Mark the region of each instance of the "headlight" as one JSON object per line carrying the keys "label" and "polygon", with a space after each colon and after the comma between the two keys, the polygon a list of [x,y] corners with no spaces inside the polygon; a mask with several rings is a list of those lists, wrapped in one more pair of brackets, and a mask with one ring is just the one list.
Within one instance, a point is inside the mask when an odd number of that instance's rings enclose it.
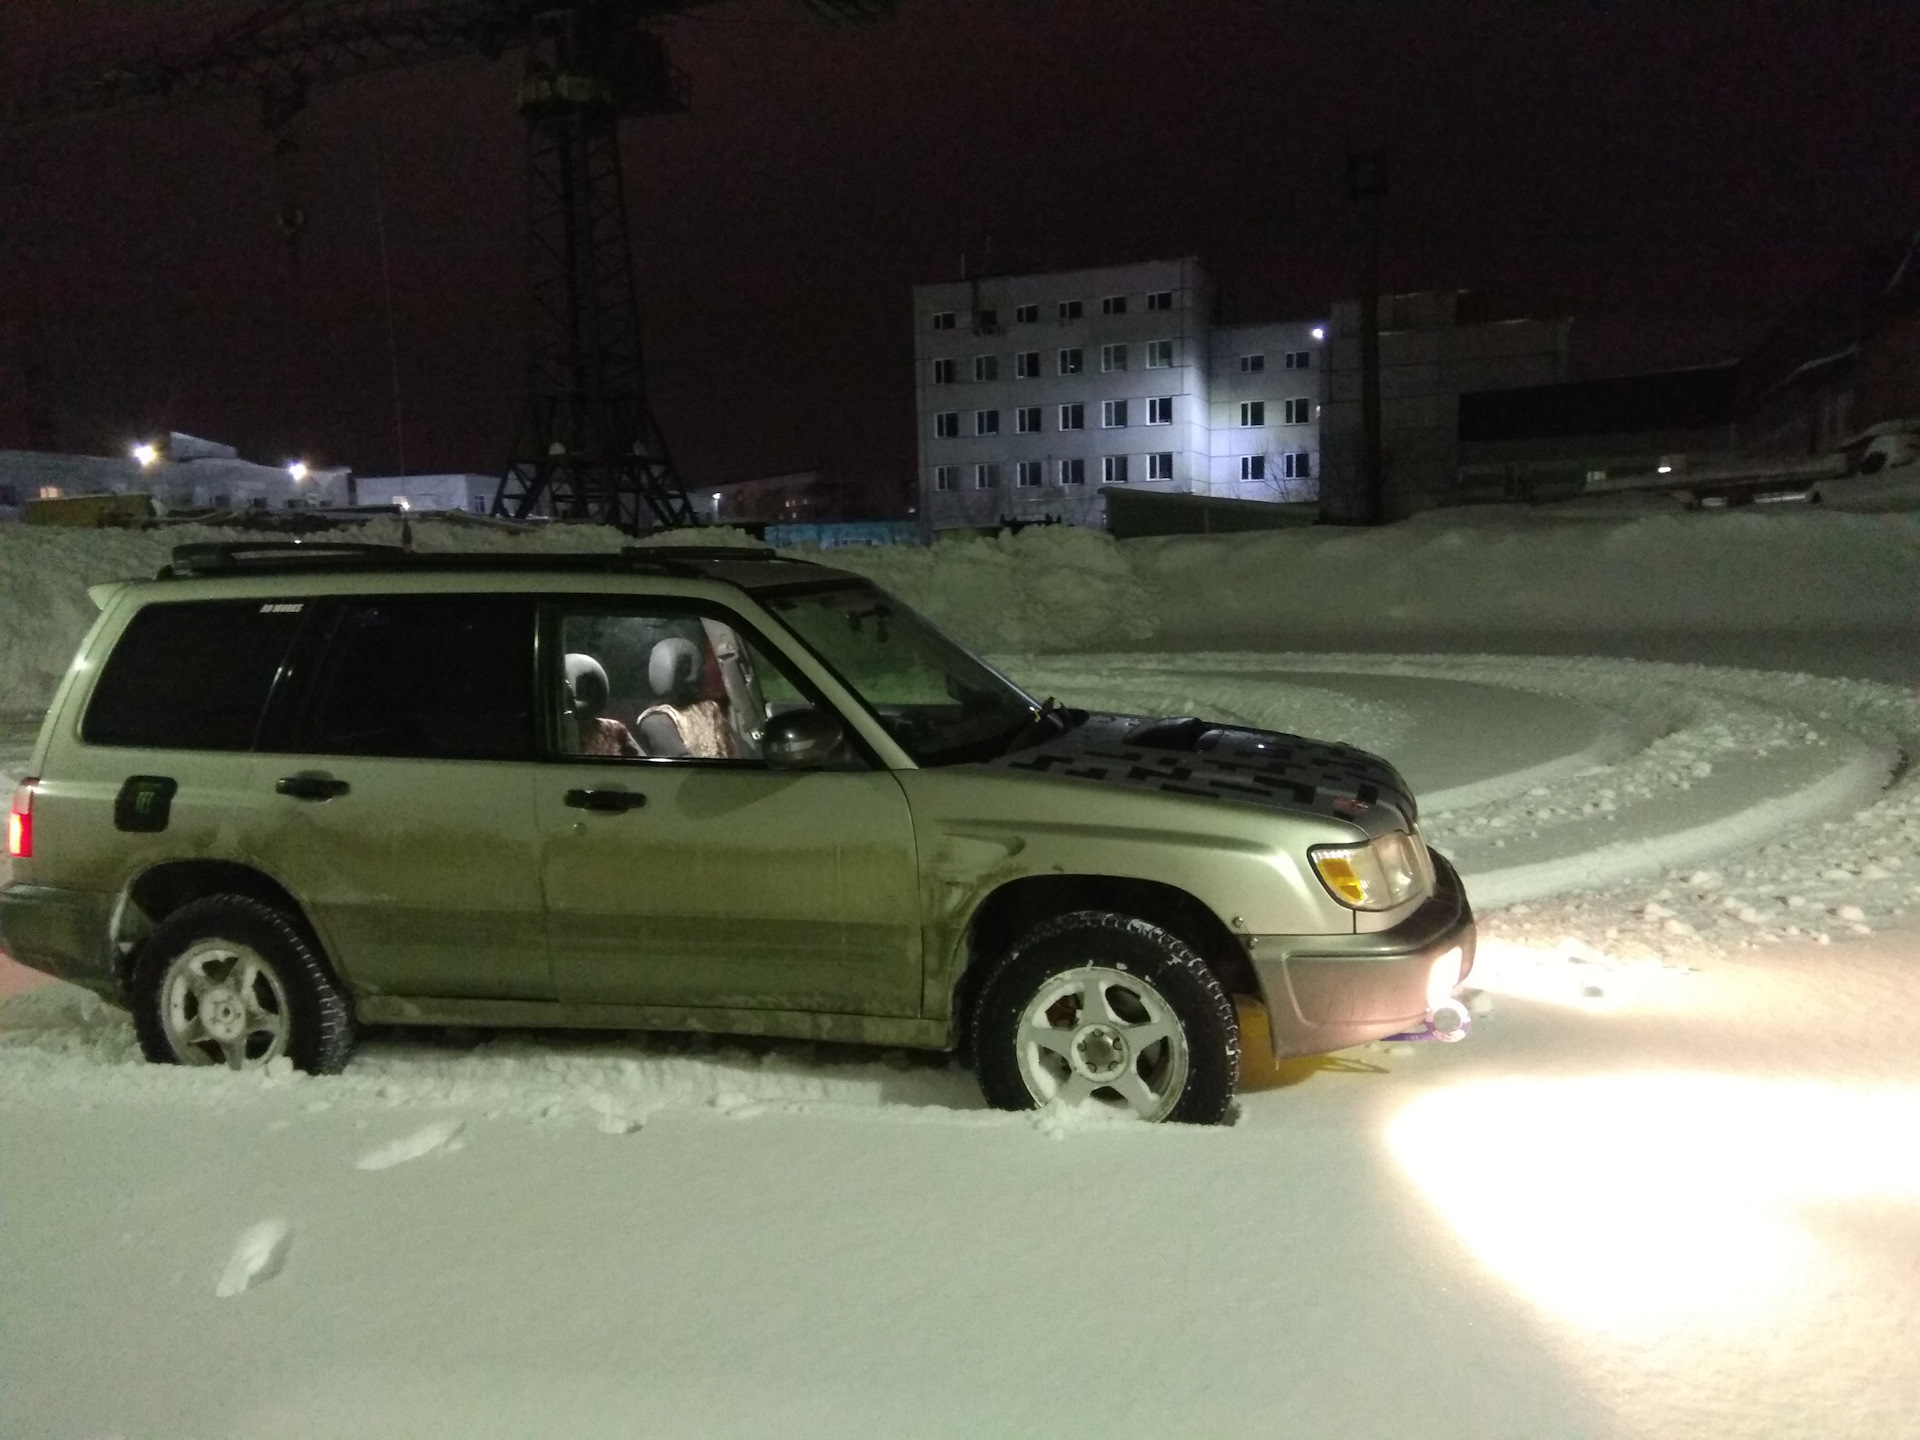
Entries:
{"label": "headlight", "polygon": [[1426,893],[1431,887],[1431,863],[1418,836],[1402,830],[1379,836],[1366,845],[1312,847],[1308,853],[1313,869],[1335,898],[1350,908],[1367,911],[1388,910]]}

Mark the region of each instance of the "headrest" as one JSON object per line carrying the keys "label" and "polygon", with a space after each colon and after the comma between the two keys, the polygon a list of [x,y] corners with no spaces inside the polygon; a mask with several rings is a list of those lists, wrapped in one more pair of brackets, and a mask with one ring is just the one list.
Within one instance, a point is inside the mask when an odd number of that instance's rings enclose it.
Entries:
{"label": "headrest", "polygon": [[686,638],[670,637],[656,643],[649,655],[649,682],[656,696],[668,704],[689,704],[698,698],[701,674],[701,657],[699,648]]}
{"label": "headrest", "polygon": [[573,710],[579,715],[598,715],[606,704],[610,693],[610,684],[604,668],[592,656],[581,653],[570,653],[565,656],[564,667]]}

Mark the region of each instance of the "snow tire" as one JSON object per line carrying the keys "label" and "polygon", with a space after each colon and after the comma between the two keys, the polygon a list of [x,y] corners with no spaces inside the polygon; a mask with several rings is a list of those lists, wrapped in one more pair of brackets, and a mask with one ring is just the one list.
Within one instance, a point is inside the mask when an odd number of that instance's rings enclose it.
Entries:
{"label": "snow tire", "polygon": [[1240,1047],[1238,1017],[1230,997],[1202,958],[1177,936],[1145,921],[1105,910],[1061,914],[1023,935],[989,973],[977,996],[972,1027],[976,1075],[989,1104],[1007,1110],[1033,1109],[1043,1102],[1024,1075],[1020,1055],[1022,1026],[1039,997],[1067,977],[1103,969],[1137,977],[1170,1008],[1184,1040],[1185,1071],[1170,1107],[1160,1118],[1174,1123],[1219,1124],[1231,1116]]}
{"label": "snow tire", "polygon": [[[313,1074],[339,1073],[355,1048],[356,1028],[348,996],[307,929],[282,911],[245,895],[217,894],[187,903],[164,919],[142,946],[130,978],[129,997],[138,1040],[148,1061],[165,1064],[185,1063],[168,1031],[169,982],[179,978],[177,963],[196,949],[216,951],[226,945],[258,962],[260,992],[285,1007],[265,1017],[279,1028],[278,1048],[297,1069]],[[234,1068],[254,1068],[253,1061],[232,1062],[229,1048],[210,1036],[202,1043],[228,1053]]]}

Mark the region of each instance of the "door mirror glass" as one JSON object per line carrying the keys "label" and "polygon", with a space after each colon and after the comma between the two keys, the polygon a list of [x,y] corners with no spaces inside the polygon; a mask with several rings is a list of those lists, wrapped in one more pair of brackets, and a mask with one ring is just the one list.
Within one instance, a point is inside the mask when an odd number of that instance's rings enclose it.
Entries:
{"label": "door mirror glass", "polygon": [[835,718],[811,706],[804,706],[782,711],[768,719],[760,734],[761,757],[769,767],[779,769],[802,769],[826,765],[834,759],[844,740],[840,724]]}

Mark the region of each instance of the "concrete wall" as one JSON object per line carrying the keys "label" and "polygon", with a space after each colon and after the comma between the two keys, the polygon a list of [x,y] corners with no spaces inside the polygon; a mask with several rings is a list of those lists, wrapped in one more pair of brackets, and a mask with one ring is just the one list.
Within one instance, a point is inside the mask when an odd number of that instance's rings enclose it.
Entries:
{"label": "concrete wall", "polygon": [[[1305,501],[1317,498],[1321,461],[1321,419],[1327,375],[1326,323],[1308,320],[1216,327],[1210,336],[1209,397],[1212,450],[1210,494],[1224,498],[1276,501]],[[1242,426],[1243,406],[1251,401],[1264,406],[1264,425]],[[1244,457],[1259,456],[1265,477],[1243,479]],[[1286,415],[1288,401],[1306,401],[1307,420],[1289,423]],[[1285,456],[1306,456],[1304,476],[1287,477]],[[1254,356],[1261,368],[1243,368]]]}

